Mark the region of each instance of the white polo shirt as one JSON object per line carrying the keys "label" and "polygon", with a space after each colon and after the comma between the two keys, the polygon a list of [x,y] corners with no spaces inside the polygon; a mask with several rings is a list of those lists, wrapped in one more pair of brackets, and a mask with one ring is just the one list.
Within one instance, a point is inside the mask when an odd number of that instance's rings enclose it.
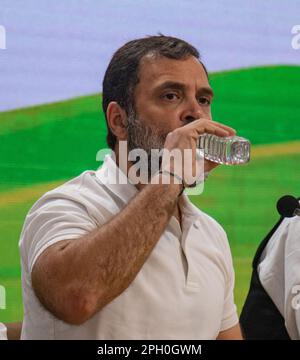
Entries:
{"label": "white polo shirt", "polygon": [[75,239],[106,223],[109,219],[119,213],[139,191],[131,183],[111,185],[111,181],[118,168],[111,157],[107,156],[101,168],[96,171],[86,171],[77,177],[59,187],[44,194],[33,206],[26,217],[20,240],[20,248],[22,260],[22,278],[24,309],[24,319],[21,339],[101,339],[105,340],[132,339],[215,339],[220,331],[230,328],[239,322],[233,298],[234,274],[230,250],[225,232],[215,220],[198,209],[191,203],[186,195],[182,195],[181,208],[183,216],[182,229],[174,215],[170,220],[152,252],[133,281],[126,290],[82,325],[76,326],[68,324],[55,317],[42,306],[36,297],[31,284],[31,271],[38,256],[49,246],[63,239]]}
{"label": "white polo shirt", "polygon": [[258,267],[259,278],[264,288],[275,304],[285,320],[285,325],[291,339],[300,340],[300,217],[296,216],[291,218],[285,218],[270,239],[261,257],[261,262]]}
{"label": "white polo shirt", "polygon": [[5,325],[1,323],[0,324],[0,340],[7,340],[7,330]]}

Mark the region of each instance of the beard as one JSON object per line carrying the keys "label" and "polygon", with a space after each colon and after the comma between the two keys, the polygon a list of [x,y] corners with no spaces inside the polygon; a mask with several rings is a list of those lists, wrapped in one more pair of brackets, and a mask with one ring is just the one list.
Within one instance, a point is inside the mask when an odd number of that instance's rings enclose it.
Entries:
{"label": "beard", "polygon": [[[147,155],[146,160],[144,156],[139,157],[134,163],[135,165],[138,161],[142,165],[142,169],[147,169],[147,173],[141,174],[139,175],[146,177],[148,181],[160,167],[162,159],[162,148],[163,150],[167,134],[160,134],[157,130],[153,129],[149,126],[145,125],[142,121],[140,121],[135,111],[131,111],[128,116],[127,120],[128,144],[128,152],[137,149],[142,149]],[[150,150],[157,150],[154,152]]]}

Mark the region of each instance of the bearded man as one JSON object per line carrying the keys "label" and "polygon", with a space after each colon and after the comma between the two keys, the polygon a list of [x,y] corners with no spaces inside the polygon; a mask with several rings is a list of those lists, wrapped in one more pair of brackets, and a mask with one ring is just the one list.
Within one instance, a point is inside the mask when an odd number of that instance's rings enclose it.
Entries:
{"label": "bearded man", "polygon": [[[114,155],[106,157],[102,166],[96,171],[86,171],[74,179],[43,195],[31,208],[26,218],[20,240],[22,263],[23,294],[25,313],[22,334],[22,339],[145,339],[242,339],[236,309],[233,298],[234,274],[230,250],[225,232],[215,220],[194,206],[183,191],[185,187],[192,186],[186,169],[197,175],[197,141],[203,132],[225,137],[234,135],[236,130],[212,120],[211,115],[212,90],[209,84],[207,72],[195,48],[181,39],[160,35],[129,41],[113,55],[106,71],[103,83],[103,106],[108,128],[107,142]],[[124,156],[138,149],[144,151],[148,157],[144,163],[150,163],[152,149],[163,150],[158,169],[139,170],[149,181],[134,183],[128,173],[137,165],[127,157],[124,165]],[[166,161],[165,152],[174,150],[181,153],[190,149],[190,159]],[[205,160],[204,171],[208,172],[217,165]],[[184,161],[182,174],[177,173],[177,161]],[[125,141],[128,146],[126,154],[118,146]]]}

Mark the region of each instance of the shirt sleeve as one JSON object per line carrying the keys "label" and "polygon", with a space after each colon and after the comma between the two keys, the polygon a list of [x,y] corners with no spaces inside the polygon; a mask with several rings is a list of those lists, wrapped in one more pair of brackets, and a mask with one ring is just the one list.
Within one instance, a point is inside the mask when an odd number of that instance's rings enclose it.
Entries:
{"label": "shirt sleeve", "polygon": [[224,331],[238,324],[239,321],[237,312],[237,308],[234,301],[234,291],[235,277],[233,265],[232,260],[231,252],[225,231],[223,235],[225,238],[224,244],[225,246],[224,253],[226,264],[226,278],[225,293],[224,300],[223,315],[221,323],[220,331]]}
{"label": "shirt sleeve", "polygon": [[62,240],[76,239],[86,234],[96,228],[97,226],[93,219],[89,214],[84,205],[71,199],[47,196],[39,200],[27,215],[21,237],[21,255],[25,258],[28,268],[30,274],[36,261],[40,254],[50,246]]}

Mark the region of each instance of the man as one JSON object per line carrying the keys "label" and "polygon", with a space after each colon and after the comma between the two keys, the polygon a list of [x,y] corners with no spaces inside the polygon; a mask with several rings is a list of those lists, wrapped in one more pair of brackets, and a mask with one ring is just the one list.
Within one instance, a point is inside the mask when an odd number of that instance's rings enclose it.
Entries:
{"label": "man", "polygon": [[246,339],[286,340],[290,339],[295,340],[300,340],[300,231],[300,216],[286,217],[281,217],[273,228],[259,246],[253,261],[253,272],[249,292],[242,311],[240,320]]}
{"label": "man", "polygon": [[291,218],[284,218],[277,230],[267,244],[262,254],[258,268],[259,277],[263,287],[266,291],[283,317],[286,330],[292,340],[300,340],[300,249],[299,245],[300,237],[300,216],[295,216]]}
{"label": "man", "polygon": [[[165,162],[163,156],[161,173],[148,174],[152,181],[148,184],[112,183],[115,173],[126,179],[134,163],[128,161],[127,171],[120,163],[119,142],[128,140],[128,150],[140,148],[149,153],[152,148],[183,151],[190,148],[193,156],[189,159],[194,175],[197,171],[196,160],[196,142],[200,135],[206,132],[222,136],[235,135],[235,130],[211,120],[210,104],[213,96],[204,67],[195,48],[180,39],[162,36],[155,36],[128,42],[114,54],[105,75],[103,85],[103,105],[108,127],[107,143],[116,153],[116,160],[108,156],[98,171],[86,171],[78,177],[47,193],[34,204],[26,218],[20,241],[23,275],[23,289],[25,313],[22,335],[24,339],[240,339],[241,335],[233,297],[234,275],[230,250],[225,232],[214,220],[193,206],[182,191],[184,184],[189,185],[187,173],[180,176],[175,172],[176,164]],[[216,165],[206,161],[205,172],[211,170]]]}

